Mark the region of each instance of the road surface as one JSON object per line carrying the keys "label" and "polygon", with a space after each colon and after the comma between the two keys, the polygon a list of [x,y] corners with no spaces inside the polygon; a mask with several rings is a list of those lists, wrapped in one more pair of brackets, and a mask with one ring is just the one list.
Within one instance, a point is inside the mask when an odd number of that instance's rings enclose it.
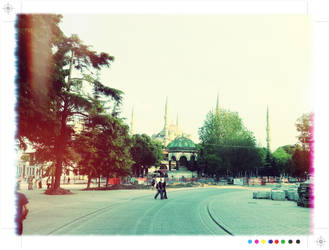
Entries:
{"label": "road surface", "polygon": [[24,235],[227,235],[300,235],[307,235],[310,231],[310,209],[296,206],[296,202],[288,201],[256,200],[252,199],[252,188],[247,188],[221,187],[223,188],[210,187],[206,188],[192,188],[168,189],[168,200],[153,199],[155,191],[149,190],[86,191],[74,190],[72,195],[52,196],[44,195],[40,190],[24,191],[30,201],[31,212],[24,223]]}

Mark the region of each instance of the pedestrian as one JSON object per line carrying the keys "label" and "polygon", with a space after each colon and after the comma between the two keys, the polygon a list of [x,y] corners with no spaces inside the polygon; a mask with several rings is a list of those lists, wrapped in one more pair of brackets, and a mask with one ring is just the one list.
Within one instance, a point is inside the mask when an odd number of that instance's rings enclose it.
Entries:
{"label": "pedestrian", "polygon": [[161,182],[161,178],[158,183],[156,185],[157,192],[154,198],[155,199],[157,199],[157,196],[160,194],[161,199],[163,199],[163,183]]}
{"label": "pedestrian", "polygon": [[155,185],[156,182],[154,177],[153,176],[151,183],[152,187],[152,191],[154,189]]}
{"label": "pedestrian", "polygon": [[28,178],[28,190],[32,190],[33,188],[33,178],[34,177],[30,176]]}
{"label": "pedestrian", "polygon": [[41,188],[42,190],[42,178],[40,176],[38,184],[40,190]]}
{"label": "pedestrian", "polygon": [[163,198],[166,199],[167,199],[166,186],[166,182],[164,179],[163,184]]}
{"label": "pedestrian", "polygon": [[70,184],[70,177],[68,177],[68,184]]}
{"label": "pedestrian", "polygon": [[36,178],[33,176],[33,188],[36,189],[37,189],[37,182],[38,182]]}
{"label": "pedestrian", "polygon": [[47,189],[50,189],[51,184],[50,181],[50,177],[48,177],[47,180],[46,184],[47,182]]}
{"label": "pedestrian", "polygon": [[16,232],[18,235],[22,235],[23,231],[23,220],[25,220],[27,215],[29,211],[28,202],[29,204],[28,200],[25,195],[19,192],[16,192],[16,199],[17,197],[16,203],[17,201],[16,206],[17,210],[16,211],[16,216],[15,220],[16,224]]}

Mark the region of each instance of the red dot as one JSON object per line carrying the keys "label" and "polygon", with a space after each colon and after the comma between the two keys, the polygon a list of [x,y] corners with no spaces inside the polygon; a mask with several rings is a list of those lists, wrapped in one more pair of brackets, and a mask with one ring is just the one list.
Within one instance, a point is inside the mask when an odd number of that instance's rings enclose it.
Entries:
{"label": "red dot", "polygon": [[275,244],[278,244],[279,242],[279,240],[275,240]]}

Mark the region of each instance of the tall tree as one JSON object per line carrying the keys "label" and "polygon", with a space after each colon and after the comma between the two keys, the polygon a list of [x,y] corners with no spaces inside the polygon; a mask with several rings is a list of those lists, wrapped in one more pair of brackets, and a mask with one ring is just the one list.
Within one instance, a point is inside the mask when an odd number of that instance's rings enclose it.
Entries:
{"label": "tall tree", "polygon": [[[60,180],[63,168],[64,158],[71,145],[75,132],[74,126],[77,117],[88,116],[88,110],[93,106],[88,94],[83,91],[84,84],[89,84],[97,94],[108,97],[114,101],[114,107],[120,104],[122,92],[104,85],[95,77],[96,73],[104,67],[108,67],[115,58],[106,53],[97,53],[81,42],[76,34],[66,38],[58,26],[61,16],[45,15],[23,15],[18,17],[17,27],[18,31],[18,57],[19,65],[18,69],[19,75],[17,80],[19,93],[18,112],[19,126],[18,137],[22,143],[24,136],[33,143],[45,146],[55,157],[55,181],[52,188],[57,190],[60,186]],[[73,71],[77,72],[79,77],[73,77]]]}
{"label": "tall tree", "polygon": [[299,142],[296,145],[296,149],[292,157],[294,163],[295,175],[299,177],[306,177],[310,173],[311,159],[311,155],[313,151],[313,113],[307,113],[298,118],[296,122],[296,128],[299,133],[297,137]]}
{"label": "tall tree", "polygon": [[290,146],[282,146],[284,147],[280,147],[274,151],[272,155],[273,157],[273,166],[277,171],[279,175],[292,175],[293,173],[293,168],[292,153],[288,153],[292,151],[291,150]]}
{"label": "tall tree", "polygon": [[145,134],[136,134],[132,136],[132,147],[130,151],[134,162],[135,162],[133,166],[135,175],[137,176],[147,174],[148,168],[154,165],[158,166],[163,158],[162,147],[160,143],[151,139],[152,138]]}
{"label": "tall tree", "polygon": [[202,149],[201,157],[199,157],[199,163],[204,166],[204,171],[211,174],[216,174],[216,175],[225,173],[231,175],[236,176],[244,174],[249,174],[257,168],[261,163],[261,157],[256,146],[256,142],[252,133],[245,128],[241,119],[236,112],[232,112],[222,109],[220,113],[209,112],[203,126],[199,129],[199,133]]}
{"label": "tall tree", "polygon": [[299,135],[297,136],[299,143],[302,147],[302,149],[306,151],[310,151],[311,149],[311,144],[313,141],[313,130],[312,125],[313,115],[312,113],[303,114],[303,115],[297,119],[296,124],[296,128],[299,133]]}

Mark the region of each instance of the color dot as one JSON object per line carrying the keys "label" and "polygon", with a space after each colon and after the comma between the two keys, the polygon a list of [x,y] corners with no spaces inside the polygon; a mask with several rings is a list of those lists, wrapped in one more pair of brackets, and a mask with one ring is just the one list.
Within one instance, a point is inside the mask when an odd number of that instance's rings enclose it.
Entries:
{"label": "color dot", "polygon": [[261,244],[265,244],[266,241],[264,240],[260,241],[263,243]]}
{"label": "color dot", "polygon": [[294,242],[291,240],[289,240],[288,243],[291,244]]}
{"label": "color dot", "polygon": [[275,240],[275,244],[278,244],[279,242],[279,240]]}
{"label": "color dot", "polygon": [[273,240],[269,240],[268,243],[271,244],[273,243]]}
{"label": "color dot", "polygon": [[255,243],[258,244],[260,242],[257,240],[255,240]]}
{"label": "color dot", "polygon": [[281,243],[284,244],[285,244],[285,240],[281,240]]}
{"label": "color dot", "polygon": [[252,242],[252,240],[248,240],[248,243],[251,244]]}
{"label": "color dot", "polygon": [[300,244],[300,240],[299,239],[295,241],[297,242],[295,243]]}

